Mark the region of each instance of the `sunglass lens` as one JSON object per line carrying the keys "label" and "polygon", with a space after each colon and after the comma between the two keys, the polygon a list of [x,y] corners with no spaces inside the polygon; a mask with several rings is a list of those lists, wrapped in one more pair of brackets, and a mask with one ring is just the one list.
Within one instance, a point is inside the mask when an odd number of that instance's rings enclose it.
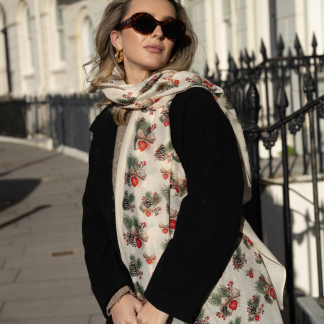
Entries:
{"label": "sunglass lens", "polygon": [[185,30],[179,22],[175,21],[168,21],[163,27],[163,32],[165,35],[167,37],[176,39],[181,37],[185,34]]}
{"label": "sunglass lens", "polygon": [[154,31],[155,27],[154,21],[148,17],[144,16],[140,16],[136,18],[135,23],[135,27],[138,31],[143,33],[148,34],[152,33]]}

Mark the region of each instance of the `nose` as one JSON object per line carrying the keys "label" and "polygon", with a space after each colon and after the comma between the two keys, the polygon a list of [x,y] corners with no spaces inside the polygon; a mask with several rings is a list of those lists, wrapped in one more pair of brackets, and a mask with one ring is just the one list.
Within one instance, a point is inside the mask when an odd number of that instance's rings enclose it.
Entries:
{"label": "nose", "polygon": [[162,40],[164,39],[164,35],[162,29],[160,25],[158,25],[155,29],[151,35],[152,38],[156,38],[155,37],[160,39]]}

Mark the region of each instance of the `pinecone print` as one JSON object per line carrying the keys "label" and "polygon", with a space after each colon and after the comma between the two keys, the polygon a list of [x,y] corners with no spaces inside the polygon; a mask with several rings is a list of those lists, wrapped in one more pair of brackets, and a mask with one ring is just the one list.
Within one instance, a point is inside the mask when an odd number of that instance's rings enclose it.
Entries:
{"label": "pinecone print", "polygon": [[130,206],[128,198],[125,196],[124,196],[122,204],[123,205],[123,209],[125,210],[129,210],[130,208]]}
{"label": "pinecone print", "polygon": [[139,276],[139,272],[135,263],[133,262],[135,261],[131,261],[129,265],[129,271],[130,269],[131,276]]}
{"label": "pinecone print", "polygon": [[261,294],[265,296],[264,297],[267,303],[271,305],[276,298],[272,283],[271,282],[270,278],[269,277],[267,281],[265,277],[265,276],[261,273],[258,280],[256,282],[256,291]]}
{"label": "pinecone print", "polygon": [[136,247],[135,236],[131,235],[133,234],[128,233],[126,234],[124,234],[124,239],[126,240],[126,244],[129,245],[134,246],[132,247]]}
{"label": "pinecone print", "polygon": [[234,270],[238,270],[242,269],[245,263],[247,263],[247,260],[245,258],[245,253],[242,254],[240,246],[238,246],[238,248],[236,250],[234,256],[233,254],[233,259],[232,263],[233,263]]}
{"label": "pinecone print", "polygon": [[141,271],[140,270],[142,266],[142,261],[133,254],[131,254],[130,257],[129,270],[132,277],[139,277],[139,279],[142,279],[143,272]]}
{"label": "pinecone print", "polygon": [[268,294],[264,295],[264,297],[267,303],[271,304],[269,305],[273,304],[273,299],[269,296],[271,295]]}
{"label": "pinecone print", "polygon": [[166,205],[166,209],[168,213],[169,216],[170,214],[170,205],[168,202]]}
{"label": "pinecone print", "polygon": [[162,144],[156,151],[154,155],[158,160],[162,161],[166,160],[167,157],[166,150],[163,144]]}
{"label": "pinecone print", "polygon": [[232,315],[232,312],[227,308],[229,307],[221,307],[220,309],[220,313],[224,315],[224,317],[227,317]]}
{"label": "pinecone print", "polygon": [[249,309],[251,315],[255,315],[257,310],[257,309],[253,304]]}
{"label": "pinecone print", "polygon": [[254,245],[252,241],[245,235],[243,235],[243,242],[246,247],[250,250],[253,245]]}
{"label": "pinecone print", "polygon": [[173,145],[171,141],[170,141],[165,145],[163,144],[159,146],[154,155],[158,161],[163,161],[167,160],[168,163],[171,162],[173,154],[172,152],[173,150]]}
{"label": "pinecone print", "polygon": [[138,149],[137,148],[137,144],[136,146],[138,140],[137,139],[136,135],[134,138],[134,150]]}
{"label": "pinecone print", "polygon": [[144,196],[142,198],[142,202],[139,208],[142,212],[146,214],[147,217],[150,217],[153,212],[155,215],[155,216],[159,215],[159,211],[161,211],[161,207],[159,207],[157,206],[162,199],[161,195],[160,195],[156,192],[152,193],[151,191],[146,191]]}
{"label": "pinecone print", "polygon": [[133,186],[132,185],[131,176],[129,172],[128,172],[126,176],[126,182],[129,187]]}
{"label": "pinecone print", "polygon": [[259,295],[255,295],[250,299],[248,300],[247,305],[248,320],[249,322],[254,321],[258,321],[260,320],[260,316],[264,314],[264,309],[263,311],[264,305],[263,303],[260,307],[260,297]]}
{"label": "pinecone print", "polygon": [[145,198],[145,200],[143,202],[144,206],[148,208],[150,208],[152,205],[152,203],[150,199],[149,198]]}

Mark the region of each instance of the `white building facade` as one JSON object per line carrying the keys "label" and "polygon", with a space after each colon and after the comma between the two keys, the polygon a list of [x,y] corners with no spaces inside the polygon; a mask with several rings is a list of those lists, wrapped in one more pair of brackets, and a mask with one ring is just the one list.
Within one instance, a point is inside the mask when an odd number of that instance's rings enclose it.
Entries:
{"label": "white building facade", "polygon": [[[82,66],[93,54],[93,37],[95,29],[109,0],[0,0],[0,29],[4,32],[0,33],[0,95],[6,95],[10,89],[13,96],[30,95],[44,95],[48,93],[73,93],[82,91],[84,80]],[[254,52],[257,62],[261,62],[260,43],[262,38],[268,51],[268,56],[275,55],[277,35],[282,34],[286,44],[292,46],[297,32],[305,52],[310,54],[312,34],[316,32],[319,48],[323,50],[323,41],[324,23],[322,17],[324,13],[324,0],[287,0],[283,1],[269,0],[182,0],[188,10],[199,40],[199,45],[193,69],[203,74],[207,61],[211,72],[215,71],[215,53],[219,56],[221,70],[227,69],[227,59],[229,51],[237,63],[241,50],[247,49],[250,54]]]}

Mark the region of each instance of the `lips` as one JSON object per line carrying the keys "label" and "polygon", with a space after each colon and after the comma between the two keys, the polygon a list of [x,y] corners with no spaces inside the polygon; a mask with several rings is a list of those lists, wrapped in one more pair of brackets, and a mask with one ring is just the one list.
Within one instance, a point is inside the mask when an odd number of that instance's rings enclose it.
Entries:
{"label": "lips", "polygon": [[164,50],[163,49],[160,45],[153,44],[145,46],[145,50],[146,49],[149,51],[156,53],[160,53]]}

